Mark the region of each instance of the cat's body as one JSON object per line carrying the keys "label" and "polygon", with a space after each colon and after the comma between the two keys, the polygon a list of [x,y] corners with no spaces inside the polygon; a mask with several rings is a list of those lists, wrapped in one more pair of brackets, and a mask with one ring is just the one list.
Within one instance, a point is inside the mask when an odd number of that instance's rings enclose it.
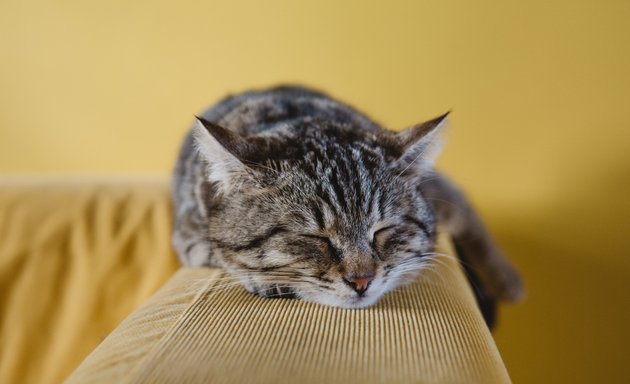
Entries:
{"label": "cat's body", "polygon": [[204,113],[184,140],[176,168],[173,185],[175,213],[174,246],[183,264],[191,266],[219,266],[235,276],[248,291],[264,296],[292,296],[335,306],[361,307],[373,304],[386,292],[413,279],[432,257],[437,221],[451,233],[460,255],[473,270],[487,298],[514,300],[521,296],[521,285],[517,275],[494,245],[477,216],[456,188],[431,168],[438,151],[438,135],[445,116],[398,133],[388,131],[350,107],[315,91],[296,87],[282,87],[264,91],[250,92],[225,99]]}

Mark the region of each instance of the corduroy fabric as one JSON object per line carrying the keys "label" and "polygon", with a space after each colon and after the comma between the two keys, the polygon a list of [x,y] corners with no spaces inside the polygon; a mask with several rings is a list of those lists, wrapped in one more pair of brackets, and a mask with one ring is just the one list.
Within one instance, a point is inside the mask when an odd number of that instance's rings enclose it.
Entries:
{"label": "corduroy fabric", "polygon": [[0,384],[53,384],[62,382],[119,323],[153,294],[178,270],[179,264],[170,246],[171,218],[168,183],[165,177],[32,177],[0,177]]}
{"label": "corduroy fabric", "polygon": [[[457,262],[451,258],[443,258],[417,282],[388,295],[374,307],[356,310],[333,308],[296,300],[258,298],[248,294],[237,285],[233,285],[224,272],[214,269],[182,269],[150,300],[127,319],[87,358],[68,380],[69,383],[329,383],[506,383],[510,380],[494,342],[477,308],[469,287]],[[440,241],[440,252],[452,254],[451,248],[443,236]]]}

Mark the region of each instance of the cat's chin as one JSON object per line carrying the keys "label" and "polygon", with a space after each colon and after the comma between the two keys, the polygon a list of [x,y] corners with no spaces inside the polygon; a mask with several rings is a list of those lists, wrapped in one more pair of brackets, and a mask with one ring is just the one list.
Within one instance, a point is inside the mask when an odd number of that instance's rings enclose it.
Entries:
{"label": "cat's chin", "polygon": [[328,306],[340,308],[353,309],[358,309],[370,307],[378,302],[378,301],[383,295],[377,294],[360,297],[357,296],[351,297],[341,297],[330,295],[325,295],[313,297],[303,297],[303,299],[309,301]]}

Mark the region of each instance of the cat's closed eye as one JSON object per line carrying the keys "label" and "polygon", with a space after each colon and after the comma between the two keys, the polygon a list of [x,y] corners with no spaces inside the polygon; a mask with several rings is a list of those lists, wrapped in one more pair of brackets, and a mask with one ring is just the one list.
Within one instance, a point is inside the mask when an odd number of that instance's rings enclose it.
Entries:
{"label": "cat's closed eye", "polygon": [[419,251],[425,243],[431,239],[431,233],[425,224],[418,220],[410,216],[403,216],[401,222],[395,225],[386,225],[379,228],[373,233],[372,242],[372,247],[382,259],[388,253],[402,250],[409,251]]}
{"label": "cat's closed eye", "polygon": [[391,236],[396,230],[396,225],[387,225],[389,226],[382,227],[375,231],[372,238],[371,244],[373,249],[375,249],[379,254],[385,251],[388,240]]}
{"label": "cat's closed eye", "polygon": [[301,234],[300,236],[317,241],[321,245],[326,249],[326,253],[335,261],[340,261],[342,257],[341,251],[336,247],[335,247],[330,238],[324,236],[308,234]]}
{"label": "cat's closed eye", "polygon": [[393,230],[396,226],[394,225],[387,225],[389,226],[382,227],[375,231],[374,232],[372,238],[372,244],[376,244],[374,243],[378,241],[378,239],[388,234],[388,232]]}

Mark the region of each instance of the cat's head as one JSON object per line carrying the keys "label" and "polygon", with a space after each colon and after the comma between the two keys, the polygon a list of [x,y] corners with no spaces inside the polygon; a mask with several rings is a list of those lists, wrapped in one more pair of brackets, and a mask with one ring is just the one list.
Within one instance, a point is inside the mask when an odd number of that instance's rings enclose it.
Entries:
{"label": "cat's head", "polygon": [[209,236],[214,258],[250,292],[269,297],[293,295],[306,300],[339,307],[362,307],[372,305],[385,293],[415,278],[424,265],[435,240],[435,219],[427,201],[423,199],[419,189],[420,179],[429,173],[439,149],[439,132],[445,120],[446,115],[398,133],[387,131],[366,131],[330,121],[304,120],[267,131],[263,136],[244,137],[200,118],[193,131],[200,155],[208,164],[207,177],[214,191],[209,214]]}

